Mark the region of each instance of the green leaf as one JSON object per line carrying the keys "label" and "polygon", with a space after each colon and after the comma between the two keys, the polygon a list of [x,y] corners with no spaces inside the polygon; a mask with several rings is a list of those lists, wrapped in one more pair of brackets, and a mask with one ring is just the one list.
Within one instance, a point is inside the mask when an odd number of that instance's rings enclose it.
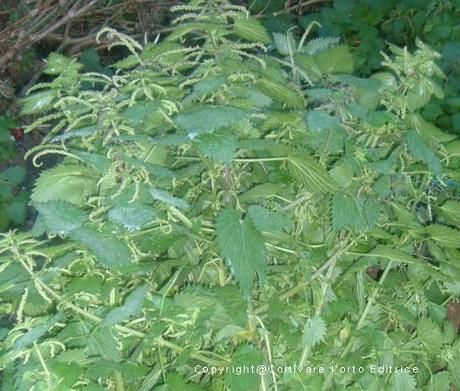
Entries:
{"label": "green leaf", "polygon": [[93,229],[84,227],[73,230],[69,233],[72,239],[78,242],[93,252],[97,258],[104,266],[109,268],[126,265],[131,263],[131,253],[127,246],[121,241],[114,237],[102,234]]}
{"label": "green leaf", "polygon": [[306,321],[303,333],[302,340],[303,344],[306,345],[310,348],[312,348],[323,340],[326,334],[326,325],[323,319],[318,316],[310,318]]}
{"label": "green leaf", "polygon": [[166,382],[166,387],[165,391],[182,391],[186,390],[193,391],[203,391],[204,389],[198,385],[192,383],[188,383],[180,376],[177,374],[173,373],[169,375],[168,376]]}
{"label": "green leaf", "polygon": [[243,38],[249,41],[254,42],[258,42],[263,44],[267,44],[271,43],[271,39],[266,30],[264,26],[254,17],[244,17],[240,18],[236,18],[233,28],[234,33]]}
{"label": "green leaf", "polygon": [[449,222],[454,224],[460,227],[460,202],[458,201],[452,200],[448,200],[441,206],[436,208],[439,214]]}
{"label": "green leaf", "polygon": [[402,250],[395,249],[389,246],[382,245],[378,245],[378,246],[368,253],[369,256],[380,257],[391,261],[404,263],[415,264],[420,264],[419,260],[411,255],[401,251]]}
{"label": "green leaf", "polygon": [[438,354],[442,348],[443,342],[443,334],[439,328],[431,319],[427,318],[423,318],[419,320],[417,327],[418,338],[423,344],[426,348],[431,354]]}
{"label": "green leaf", "polygon": [[150,189],[150,193],[153,198],[154,199],[165,203],[181,209],[186,209],[190,207],[190,205],[184,200],[183,199],[172,196],[169,192],[159,189],[151,187]]}
{"label": "green leaf", "polygon": [[22,115],[29,115],[41,113],[51,109],[54,101],[56,97],[56,91],[50,90],[31,94],[20,101],[22,107],[21,112]]}
{"label": "green leaf", "polygon": [[273,34],[275,46],[279,53],[285,56],[293,55],[296,51],[297,50],[297,46],[295,41],[291,33],[289,32],[285,34],[275,32]]}
{"label": "green leaf", "polygon": [[291,88],[286,85],[286,83],[282,83],[274,80],[275,79],[261,78],[256,82],[256,87],[264,94],[277,101],[285,105],[290,108],[299,109],[304,107],[304,101],[298,92]]}
{"label": "green leaf", "polygon": [[88,350],[91,355],[100,355],[103,359],[111,361],[119,362],[123,359],[120,351],[117,345],[117,342],[111,334],[109,329],[102,329],[95,332],[88,336],[87,341]]}
{"label": "green leaf", "polygon": [[406,141],[409,149],[415,158],[424,162],[434,174],[438,176],[441,175],[441,164],[439,160],[435,154],[425,144],[414,129],[407,133],[406,137]]}
{"label": "green leaf", "polygon": [[333,179],[329,174],[326,169],[321,166],[315,159],[306,155],[297,154],[288,156],[288,168],[292,175],[298,182],[302,184],[310,191],[316,193],[327,193],[335,191],[337,187]]}
{"label": "green leaf", "polygon": [[96,191],[96,186],[95,171],[84,166],[78,165],[67,165],[61,164],[43,172],[37,180],[31,196],[32,201],[39,202],[46,202],[56,200],[61,200],[78,205],[82,205],[88,196],[93,195]]}
{"label": "green leaf", "polygon": [[246,297],[250,297],[253,281],[256,275],[263,279],[266,270],[265,249],[264,239],[251,220],[247,218],[241,220],[238,211],[231,209],[225,209],[219,213],[216,224],[217,236],[217,240],[220,250],[221,256],[227,260],[233,274],[240,285],[240,287]]}
{"label": "green leaf", "polygon": [[359,231],[368,231],[373,228],[376,224],[382,208],[380,203],[371,199],[356,199],[346,194],[337,193],[333,198],[332,205],[332,220],[334,229],[338,231],[345,227]]}
{"label": "green leaf", "polygon": [[127,204],[126,206],[118,206],[114,208],[109,211],[108,216],[109,220],[124,227],[126,229],[131,232],[134,232],[140,229],[155,219],[156,215],[155,211],[151,208],[138,203],[131,204]]}
{"label": "green leaf", "polygon": [[457,230],[443,225],[433,224],[424,227],[424,232],[429,235],[431,239],[437,242],[441,245],[448,248],[460,248],[460,232]]}
{"label": "green leaf", "polygon": [[311,55],[313,55],[325,50],[339,43],[341,38],[337,37],[320,37],[310,41],[302,48],[302,52]]}
{"label": "green leaf", "polygon": [[319,110],[312,111],[308,111],[306,116],[309,129],[316,132],[322,132],[331,130],[340,129],[341,128],[340,121],[337,117],[329,115],[327,112]]}
{"label": "green leaf", "polygon": [[16,351],[20,351],[27,347],[31,345],[44,335],[58,322],[64,317],[62,313],[58,313],[52,317],[44,324],[30,329],[23,335],[14,342],[13,349]]}
{"label": "green leaf", "polygon": [[199,135],[194,139],[198,150],[205,156],[218,162],[229,164],[232,160],[236,152],[238,144],[238,139],[228,132],[223,132],[217,131],[217,132]]}
{"label": "green leaf", "polygon": [[395,391],[414,391],[416,388],[416,383],[415,378],[411,375],[407,373],[400,371],[402,372],[397,372],[393,374],[392,379],[392,390]]}
{"label": "green leaf", "polygon": [[64,201],[50,201],[45,203],[34,203],[33,205],[40,215],[40,219],[46,228],[47,232],[55,234],[67,234],[81,227],[87,219],[87,215],[80,209],[74,205]]}
{"label": "green leaf", "polygon": [[14,166],[8,168],[0,173],[0,181],[5,181],[11,183],[15,185],[20,185],[24,180],[26,176],[27,171],[25,167],[21,166]]}
{"label": "green leaf", "polygon": [[256,227],[259,231],[273,232],[277,232],[285,230],[291,230],[293,225],[291,221],[284,214],[274,211],[270,211],[258,205],[251,205],[248,209],[248,213],[254,223]]}
{"label": "green leaf", "polygon": [[229,127],[237,122],[241,121],[246,115],[246,111],[242,109],[229,106],[223,106],[199,105],[194,107],[194,108],[179,114],[173,118],[173,122],[177,127],[186,131],[188,135],[192,138],[201,133],[211,133],[217,129]]}
{"label": "green leaf", "polygon": [[[255,347],[251,345],[241,345],[236,349],[231,358],[229,366],[235,368],[252,367],[257,368],[258,365],[263,364],[264,361],[262,353]],[[230,390],[236,390],[255,391],[259,390],[260,382],[260,376],[255,372],[249,371],[247,372],[237,373],[233,371],[229,371],[226,376],[226,382]]]}
{"label": "green leaf", "polygon": [[454,379],[454,384],[458,387],[460,387],[460,359],[458,358],[456,358],[451,361],[449,361],[448,366],[449,366],[449,370],[452,375],[453,381]]}
{"label": "green leaf", "polygon": [[65,73],[71,71],[77,71],[83,68],[83,64],[78,63],[76,59],[70,58],[54,52],[49,55],[46,61],[46,67],[43,72],[49,75],[60,75],[61,73]]}
{"label": "green leaf", "polygon": [[127,320],[134,315],[142,308],[148,289],[149,288],[145,285],[137,288],[128,295],[126,299],[124,304],[120,307],[111,310],[105,317],[102,324],[104,326],[112,326],[121,322]]}

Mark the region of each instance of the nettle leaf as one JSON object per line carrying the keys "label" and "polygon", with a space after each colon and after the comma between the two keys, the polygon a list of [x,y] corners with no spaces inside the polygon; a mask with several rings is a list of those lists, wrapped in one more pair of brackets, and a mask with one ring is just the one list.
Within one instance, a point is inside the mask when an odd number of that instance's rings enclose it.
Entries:
{"label": "nettle leaf", "polygon": [[69,232],[70,237],[92,251],[103,265],[107,267],[114,267],[126,265],[131,263],[131,253],[127,246],[117,238],[99,232],[91,228],[85,227],[80,227]]}
{"label": "nettle leaf", "polygon": [[229,132],[218,131],[213,133],[199,135],[194,140],[197,148],[204,156],[221,163],[229,164],[232,160],[236,152],[238,145],[238,139]]}
{"label": "nettle leaf", "polygon": [[409,149],[415,158],[424,162],[435,175],[440,176],[442,169],[440,161],[437,157],[431,150],[422,140],[418,134],[415,130],[412,130],[407,133],[406,137],[406,141]]}
{"label": "nettle leaf", "polygon": [[[251,368],[252,366],[256,367],[264,362],[264,359],[261,351],[252,345],[241,345],[236,349],[231,358],[230,364],[230,368],[247,367]],[[259,390],[260,384],[260,376],[254,371],[239,373],[234,373],[234,371],[229,371],[226,376],[226,382],[230,390],[240,390],[255,391]]]}
{"label": "nettle leaf", "polygon": [[193,391],[204,391],[204,389],[197,384],[191,383],[189,383],[183,378],[177,374],[173,373],[168,376],[166,380],[166,391],[182,391],[186,390]]}
{"label": "nettle leaf", "polygon": [[87,338],[87,347],[90,355],[97,355],[102,357],[103,359],[111,361],[119,362],[123,359],[120,351],[117,345],[117,342],[111,334],[109,329],[102,329],[90,334]]}
{"label": "nettle leaf", "polygon": [[30,115],[34,114],[43,113],[51,109],[57,95],[55,90],[48,90],[40,92],[33,93],[24,98],[20,100],[21,106],[21,115]]}
{"label": "nettle leaf", "polygon": [[20,351],[25,348],[31,345],[38,340],[48,332],[55,324],[64,318],[64,316],[62,313],[58,313],[52,317],[44,324],[30,329],[23,335],[15,341],[13,346],[13,350]]}
{"label": "nettle leaf", "polygon": [[108,312],[103,321],[102,326],[112,326],[121,322],[127,320],[132,316],[136,314],[142,307],[148,290],[148,287],[145,285],[137,288],[128,295],[123,305]]}
{"label": "nettle leaf", "polygon": [[216,227],[217,233],[217,240],[220,250],[221,256],[227,260],[233,274],[240,285],[240,287],[246,297],[250,297],[253,281],[257,274],[260,278],[264,278],[267,266],[265,257],[266,251],[263,237],[250,218],[240,219],[240,215],[236,210],[230,209],[224,209],[217,217]]}
{"label": "nettle leaf", "polygon": [[79,208],[65,201],[51,201],[44,203],[34,203],[33,205],[39,213],[41,222],[49,233],[58,234],[68,234],[72,231],[81,227],[87,220],[87,215]]}
{"label": "nettle leaf", "polygon": [[393,374],[392,379],[392,390],[397,391],[414,391],[416,388],[416,382],[415,378],[411,375],[407,373],[400,371],[402,372],[397,372]]}
{"label": "nettle leaf", "polygon": [[381,204],[375,200],[369,199],[355,198],[346,194],[337,193],[333,198],[332,203],[332,217],[334,229],[338,231],[344,228],[354,229],[360,231],[367,231],[373,228],[377,222],[382,208]]}
{"label": "nettle leaf", "polygon": [[311,55],[313,55],[325,50],[339,43],[341,38],[337,37],[320,37],[310,41],[302,48],[302,52]]}
{"label": "nettle leaf", "polygon": [[288,156],[288,168],[292,175],[298,182],[302,184],[310,191],[316,193],[327,193],[335,191],[337,188],[335,182],[326,169],[321,166],[314,158],[306,155],[297,154]]}
{"label": "nettle leaf", "polygon": [[435,354],[439,353],[442,347],[444,339],[443,333],[440,329],[431,319],[427,318],[423,318],[418,321],[417,327],[417,333],[420,340],[430,353]]}
{"label": "nettle leaf", "polygon": [[157,200],[175,207],[182,209],[186,209],[190,207],[190,205],[184,200],[180,198],[175,197],[168,192],[167,191],[151,187],[150,189],[150,193],[153,199]]}
{"label": "nettle leaf", "polygon": [[448,248],[460,248],[460,231],[443,225],[435,224],[424,227],[424,232],[429,235],[431,239],[437,242],[441,245]]}
{"label": "nettle leaf", "polygon": [[285,34],[281,33],[276,33],[276,31],[273,35],[275,46],[279,53],[285,56],[291,55],[295,53],[297,49],[296,41],[295,40],[291,33],[289,33],[289,32]]}
{"label": "nettle leaf", "polygon": [[454,224],[460,227],[460,201],[448,200],[441,206],[436,208],[439,214],[449,222]]}
{"label": "nettle leaf", "polygon": [[420,264],[419,260],[413,256],[400,250],[393,248],[389,246],[381,245],[380,244],[367,254],[374,257],[380,257],[392,261],[412,264]]}
{"label": "nettle leaf", "polygon": [[274,100],[279,102],[291,108],[295,108],[299,109],[304,107],[304,100],[297,91],[287,86],[286,83],[282,83],[273,79],[264,78],[260,78],[256,83],[256,87],[264,94],[268,96]]}
{"label": "nettle leaf", "polygon": [[323,340],[326,334],[326,325],[324,321],[321,317],[315,316],[316,317],[309,318],[305,324],[302,338],[302,342],[310,348],[312,348]]}
{"label": "nettle leaf", "polygon": [[219,106],[203,105],[201,106],[197,106],[187,111],[181,113],[174,117],[173,120],[174,124],[179,128],[185,130],[190,138],[194,138],[197,134],[204,133],[210,133],[220,128],[229,127],[238,122],[244,119],[247,114],[245,110],[239,108],[228,106]]}
{"label": "nettle leaf", "polygon": [[131,232],[137,231],[146,225],[153,220],[157,216],[155,210],[147,206],[137,203],[133,203],[132,205],[118,206],[114,208],[109,211],[108,216],[109,220],[124,227],[126,229]]}
{"label": "nettle leaf", "polygon": [[273,232],[277,232],[285,230],[291,230],[293,225],[289,218],[280,212],[270,211],[261,206],[257,205],[251,205],[248,209],[248,213],[255,225],[259,231]]}
{"label": "nettle leaf", "polygon": [[322,132],[341,128],[340,120],[336,117],[331,115],[324,111],[318,110],[308,111],[307,116],[306,114],[307,122],[308,126],[310,130],[318,132]]}
{"label": "nettle leaf", "polygon": [[272,41],[266,30],[264,26],[254,17],[242,17],[236,19],[233,28],[234,33],[243,38],[249,41],[255,42],[259,42],[264,44],[268,44]]}
{"label": "nettle leaf", "polygon": [[96,192],[96,186],[95,171],[87,167],[80,165],[69,165],[61,164],[43,172],[37,180],[30,199],[36,202],[45,202],[53,200],[63,200],[80,206],[85,201],[86,197]]}

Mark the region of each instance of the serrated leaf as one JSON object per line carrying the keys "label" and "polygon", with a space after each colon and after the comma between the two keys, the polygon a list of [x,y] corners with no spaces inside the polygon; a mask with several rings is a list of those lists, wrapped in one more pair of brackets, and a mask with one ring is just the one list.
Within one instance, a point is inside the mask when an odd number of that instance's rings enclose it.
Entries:
{"label": "serrated leaf", "polygon": [[393,248],[389,246],[381,245],[380,244],[367,254],[375,257],[379,257],[396,262],[399,262],[413,264],[420,264],[417,258],[409,254],[397,249]]}
{"label": "serrated leaf", "polygon": [[266,30],[264,26],[254,17],[248,17],[246,18],[237,18],[234,23],[233,28],[234,33],[243,38],[249,41],[254,42],[259,42],[263,44],[268,44],[272,41]]}
{"label": "serrated leaf", "polygon": [[341,41],[339,37],[320,37],[310,41],[302,48],[302,52],[307,54],[312,55],[316,54],[331,47],[332,46],[337,44]]}
{"label": "serrated leaf", "polygon": [[438,354],[443,344],[443,334],[439,328],[431,319],[427,318],[423,318],[418,321],[417,327],[417,333],[419,339],[431,354]]}
{"label": "serrated leaf", "polygon": [[153,199],[160,201],[178,208],[182,209],[186,209],[190,207],[190,205],[184,200],[180,198],[175,197],[168,192],[167,191],[151,187],[150,189],[150,193]]}
{"label": "serrated leaf", "polygon": [[270,211],[258,205],[251,205],[248,209],[248,213],[254,223],[256,227],[259,231],[273,232],[277,232],[292,229],[292,222],[284,214],[274,211]]}
{"label": "serrated leaf", "polygon": [[[263,363],[263,356],[260,350],[251,345],[241,345],[236,349],[231,358],[230,363],[230,367],[238,368],[255,366],[254,368]],[[254,371],[250,371],[241,373],[237,373],[234,371],[229,371],[226,376],[226,383],[230,390],[236,390],[255,391],[259,390],[260,382],[260,376]]]}
{"label": "serrated leaf", "polygon": [[89,353],[93,355],[100,355],[103,359],[111,361],[119,362],[122,360],[122,356],[120,350],[118,349],[117,342],[111,334],[109,329],[101,329],[89,335],[87,339],[87,344]]}
{"label": "serrated leaf", "polygon": [[58,322],[63,318],[63,313],[58,313],[52,317],[44,324],[30,329],[23,335],[14,342],[13,349],[16,351],[20,351],[25,348],[29,346],[35,342],[44,335]]}
{"label": "serrated leaf", "polygon": [[34,203],[33,205],[40,215],[41,222],[46,228],[47,232],[55,234],[68,234],[72,231],[81,227],[87,219],[87,215],[80,209],[74,205],[64,201],[51,201],[44,203]]}
{"label": "serrated leaf", "polygon": [[155,212],[152,208],[136,203],[132,203],[134,204],[123,206],[118,206],[114,208],[109,211],[108,216],[109,220],[124,227],[126,229],[131,232],[135,232],[143,227],[153,220],[156,216]]}
{"label": "serrated leaf", "polygon": [[268,96],[274,100],[279,102],[287,106],[287,107],[299,109],[304,107],[304,101],[298,92],[291,88],[273,79],[264,78],[260,78],[256,83],[256,87],[264,94]]}
{"label": "serrated leaf", "polygon": [[407,373],[401,371],[393,374],[392,379],[392,390],[395,391],[414,391],[416,388],[416,383],[415,378],[411,375]]}
{"label": "serrated leaf", "polygon": [[228,132],[218,132],[203,134],[196,137],[194,141],[195,141],[197,148],[203,155],[215,161],[227,164],[231,162],[236,152],[238,144],[237,138]]}
{"label": "serrated leaf", "polygon": [[437,157],[431,150],[422,140],[418,134],[415,130],[410,130],[406,135],[406,141],[409,149],[412,154],[416,159],[424,162],[435,175],[440,176],[442,170],[440,161]]}
{"label": "serrated leaf", "polygon": [[142,308],[146,294],[149,288],[145,285],[137,288],[128,295],[123,305],[108,312],[103,321],[102,326],[112,326],[121,322],[127,320],[134,315]]}
{"label": "serrated leaf", "polygon": [[33,114],[42,113],[52,108],[52,104],[56,97],[56,92],[53,90],[49,90],[30,94],[30,95],[20,100],[21,108],[21,115],[29,115]]}
{"label": "serrated leaf", "polygon": [[333,228],[338,231],[345,227],[359,231],[368,231],[374,227],[377,221],[381,211],[381,204],[374,200],[370,199],[357,199],[345,194],[338,193],[334,195],[332,202],[332,216]]}
{"label": "serrated leaf", "polygon": [[32,201],[39,202],[46,202],[54,200],[62,200],[73,204],[80,205],[85,201],[86,197],[96,192],[96,186],[95,171],[89,168],[79,165],[69,165],[61,164],[43,172],[37,180],[31,196]]}
{"label": "serrated leaf", "polygon": [[197,134],[204,133],[211,133],[217,129],[229,127],[237,122],[242,120],[246,115],[246,111],[239,108],[228,106],[223,106],[199,105],[187,111],[181,113],[174,117],[173,121],[176,126],[186,131],[190,138],[194,138]]}
{"label": "serrated leaf", "polygon": [[337,187],[333,179],[325,168],[324,168],[312,157],[305,155],[296,154],[288,156],[288,168],[292,175],[298,182],[302,184],[310,191],[316,193],[327,193],[335,191]]}
{"label": "serrated leaf", "polygon": [[100,233],[93,229],[85,227],[80,227],[69,232],[70,237],[92,251],[103,265],[109,268],[131,264],[131,254],[127,246],[117,238]]}
{"label": "serrated leaf", "polygon": [[46,61],[46,66],[43,72],[49,75],[59,75],[59,74],[71,71],[76,71],[80,70],[85,66],[82,64],[77,62],[77,60],[73,58],[67,57],[58,53],[53,52],[49,56]]}
{"label": "serrated leaf", "polygon": [[308,126],[310,130],[318,132],[323,132],[327,131],[341,128],[340,120],[336,117],[331,115],[324,111],[318,110],[312,110],[307,113],[306,117]]}
{"label": "serrated leaf", "polygon": [[441,206],[436,208],[439,214],[449,222],[454,224],[460,227],[460,202],[458,201],[452,200],[448,200]]}
{"label": "serrated leaf", "polygon": [[275,46],[279,53],[285,56],[287,56],[291,54],[294,54],[297,49],[295,40],[290,32],[286,33],[287,34],[282,33],[278,33],[274,32],[273,35]]}
{"label": "serrated leaf", "polygon": [[424,232],[429,235],[431,239],[435,241],[439,244],[445,247],[450,248],[460,248],[460,231],[443,225],[436,224],[432,224],[424,227]]}
{"label": "serrated leaf", "polygon": [[308,346],[310,349],[319,343],[324,339],[326,332],[326,325],[323,319],[318,316],[310,318],[306,321],[303,333],[302,340],[303,344]]}
{"label": "serrated leaf", "polygon": [[265,275],[265,271],[267,266],[265,258],[266,251],[263,237],[256,228],[251,220],[247,218],[241,220],[238,211],[231,209],[224,209],[218,214],[216,225],[217,237],[217,241],[220,251],[222,257],[226,259],[234,276],[239,283],[243,294],[248,298],[251,294],[251,290],[254,278],[258,275],[262,279]]}

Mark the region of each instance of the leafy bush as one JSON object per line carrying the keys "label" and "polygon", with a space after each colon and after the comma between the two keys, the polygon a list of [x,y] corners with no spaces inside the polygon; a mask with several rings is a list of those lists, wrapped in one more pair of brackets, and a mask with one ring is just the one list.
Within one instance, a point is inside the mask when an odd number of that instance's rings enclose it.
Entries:
{"label": "leafy bush", "polygon": [[0,212],[0,231],[3,231],[10,226],[19,226],[24,223],[26,215],[26,207],[28,200],[27,193],[20,188],[25,179],[26,171],[24,167],[16,165],[9,164],[11,160],[15,157],[15,152],[14,137],[9,133],[18,126],[15,120],[9,116],[4,115],[0,117]]}
{"label": "leafy bush", "polygon": [[[143,46],[114,30],[104,29],[99,35],[128,48],[132,55],[114,65],[114,76],[82,72],[80,63],[58,55],[49,57],[46,73],[55,77],[51,82],[37,84],[23,103],[23,113],[40,115],[29,131],[45,123],[53,126],[43,144],[29,152],[38,166],[44,156],[56,154],[64,158],[57,166],[43,171],[30,198],[39,215],[32,232],[3,234],[0,241],[2,312],[12,320],[2,328],[3,388],[10,390],[142,390],[159,389],[216,390],[299,389],[446,390],[459,385],[460,358],[457,332],[447,319],[444,305],[459,296],[459,202],[451,179],[458,180],[459,141],[422,118],[420,112],[433,95],[441,98],[439,79],[445,77],[434,61],[440,56],[421,42],[413,53],[392,45],[384,60],[385,71],[363,78],[351,75],[354,63],[348,48],[334,39],[308,40],[308,29],[300,41],[288,33],[269,36],[261,24],[242,8],[223,1],[198,1],[178,8],[177,29],[162,42]],[[284,373],[237,373],[224,367],[257,365],[326,367],[326,374]],[[418,371],[371,374],[370,365],[417,367]],[[208,374],[204,368],[218,367],[225,373]],[[339,375],[336,371],[353,366],[358,368]]]}
{"label": "leafy bush", "polygon": [[318,12],[306,14],[300,18],[299,25],[306,27],[314,20],[322,24],[317,30],[319,36],[340,36],[356,48],[353,49],[356,67],[361,74],[367,75],[381,69],[379,52],[385,48],[385,42],[391,42],[398,45],[411,47],[415,46],[415,38],[418,37],[444,55],[439,66],[448,77],[442,85],[447,98],[433,100],[430,104],[426,105],[422,113],[425,119],[434,122],[437,126],[455,133],[460,134],[460,117],[457,113],[460,106],[460,43],[460,5],[459,1],[443,0],[438,1],[426,0],[366,0],[362,1],[346,0],[335,0],[331,8],[323,6]]}

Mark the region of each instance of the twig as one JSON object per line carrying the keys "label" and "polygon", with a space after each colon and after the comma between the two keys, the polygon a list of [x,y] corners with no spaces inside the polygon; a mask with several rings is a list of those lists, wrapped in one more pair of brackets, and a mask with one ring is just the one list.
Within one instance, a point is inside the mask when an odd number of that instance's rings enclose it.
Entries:
{"label": "twig", "polygon": [[309,1],[304,1],[300,3],[293,6],[288,7],[283,10],[273,13],[273,16],[279,16],[290,12],[294,10],[309,6],[323,2],[330,2],[333,0],[307,0]]}

